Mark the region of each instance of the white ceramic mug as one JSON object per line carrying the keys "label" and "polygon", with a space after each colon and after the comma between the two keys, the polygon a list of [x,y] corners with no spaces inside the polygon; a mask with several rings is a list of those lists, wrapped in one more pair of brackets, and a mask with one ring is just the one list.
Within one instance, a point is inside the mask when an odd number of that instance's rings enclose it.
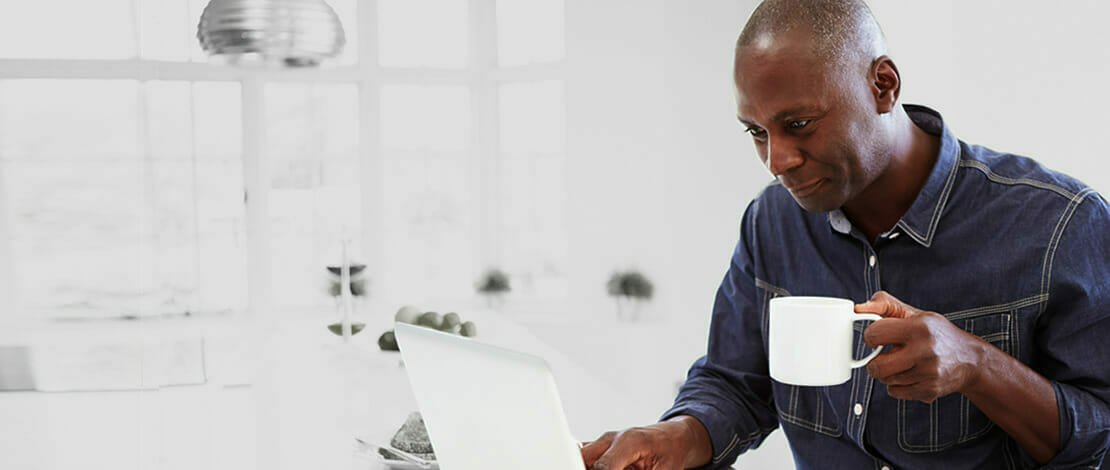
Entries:
{"label": "white ceramic mug", "polygon": [[771,378],[786,384],[808,386],[826,386],[843,384],[851,378],[852,369],[864,366],[881,352],[881,348],[876,349],[867,356],[858,360],[852,360],[853,325],[855,321],[880,320],[881,316],[870,313],[854,313],[854,302],[847,299],[824,297],[781,297],[770,300],[769,339],[769,365]]}

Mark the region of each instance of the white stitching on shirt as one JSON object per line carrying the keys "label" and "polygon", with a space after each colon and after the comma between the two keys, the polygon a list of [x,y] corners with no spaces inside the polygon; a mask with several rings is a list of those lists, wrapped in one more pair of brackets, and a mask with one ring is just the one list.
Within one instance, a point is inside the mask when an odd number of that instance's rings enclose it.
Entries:
{"label": "white stitching on shirt", "polygon": [[740,440],[737,434],[734,433],[729,445],[725,447],[725,449],[713,458],[712,463],[714,464],[718,463],[731,453],[736,447],[746,445],[763,435],[767,434],[775,430],[777,428],[773,427],[768,429],[761,429],[751,432],[744,440]]}
{"label": "white stitching on shirt", "polygon": [[771,284],[766,281],[756,277],[755,280],[756,286],[783,296],[790,296],[791,294],[785,289],[775,286]]}
{"label": "white stitching on shirt", "polygon": [[[779,418],[783,421],[805,429],[827,435],[833,437],[840,437],[842,434],[842,430],[837,427],[826,426],[822,424],[813,422],[796,416],[781,412],[781,409]],[[823,399],[823,397],[818,397],[818,399]]]}
{"label": "white stitching on shirt", "polygon": [[902,228],[905,232],[909,236],[914,239],[919,243],[925,246],[928,246],[926,240],[920,235],[911,227],[907,224],[900,220],[896,225]]}
{"label": "white stitching on shirt", "polygon": [[863,276],[865,283],[865,288],[867,292],[873,292],[878,289],[873,289],[871,283],[871,277],[868,272],[869,264],[869,253],[867,249],[861,251],[863,258]]}
{"label": "white stitching on shirt", "polygon": [[965,396],[965,399],[961,400],[960,414],[961,412],[960,421],[960,436],[966,436],[968,433],[970,418],[970,400],[967,400]]}
{"label": "white stitching on shirt", "polygon": [[824,405],[825,399],[817,399],[817,412],[816,423],[823,423]]}
{"label": "white stitching on shirt", "polygon": [[960,161],[960,167],[974,168],[985,174],[988,179],[997,183],[1008,185],[1026,185],[1055,192],[1068,199],[1073,199],[1076,195],[1062,187],[1048,183],[1027,178],[1011,178],[994,173],[988,166],[976,160],[965,159]]}
{"label": "white stitching on shirt", "polygon": [[[859,377],[863,374],[862,369],[854,369],[852,373],[852,383],[850,396],[850,402],[855,402],[858,385]],[[845,427],[851,434],[853,427],[853,419],[856,419],[856,415],[854,414],[854,410],[850,410],[844,414],[846,415]],[[857,341],[856,348],[856,356],[861,353],[861,347]],[[865,414],[858,418],[865,418]],[[854,322],[858,325],[860,323]]]}
{"label": "white stitching on shirt", "polygon": [[[897,409],[898,413],[897,430],[898,445],[903,450],[910,453],[923,453],[938,452],[956,445],[972,441],[989,432],[995,428],[993,421],[988,420],[981,428],[973,429],[971,419],[973,415],[970,402],[965,396],[960,396],[958,406],[960,420],[959,425],[959,434],[950,440],[942,441],[939,411],[940,401],[935,401],[922,411],[928,414],[929,424],[926,443],[910,443],[910,434],[906,431],[911,423],[910,406],[922,406],[911,402],[899,400]],[[1008,304],[968,310],[978,315],[963,317],[965,331],[976,334],[978,320],[985,315],[997,315],[1001,321],[998,326],[1000,330],[980,337],[991,343],[999,342],[995,345],[1008,354],[1013,355],[1012,350],[1018,347],[1015,339],[1009,337],[1014,330],[1012,323],[1014,310],[1008,308],[1016,305],[1032,306],[1037,304],[1029,301],[1042,297],[1039,296]],[[912,415],[915,421],[922,420],[924,416],[919,411]]]}
{"label": "white stitching on shirt", "polygon": [[908,423],[908,413],[906,408],[908,401],[898,400],[898,417],[897,434],[899,447],[905,452],[914,453],[926,453],[937,452],[951,447],[955,445],[973,440],[985,434],[994,428],[994,423],[989,420],[984,428],[971,435],[962,437],[958,436],[955,440],[942,443],[936,442],[937,438],[933,434],[939,432],[939,425],[933,425],[933,409],[937,402],[932,403],[929,408],[930,418],[930,440],[937,443],[933,444],[917,445],[908,442],[905,430]]}
{"label": "white stitching on shirt", "polygon": [[[1057,249],[1064,232],[1071,218],[1086,197],[1086,196],[1096,192],[1091,188],[1086,188],[1074,196],[1069,204],[1062,213],[1050,240],[1042,270],[1042,283],[1041,294],[1047,297],[1049,294],[1049,290],[1051,281],[1052,265],[1055,255]],[[1046,301],[1041,307],[1039,314],[1043,314],[1047,305]]]}
{"label": "white stitching on shirt", "polygon": [[[870,402],[874,386],[875,380],[868,375],[864,393],[864,400],[865,406],[869,411],[870,407]],[[863,435],[866,429],[866,424],[869,413],[864,413],[861,417],[857,434],[857,438],[859,442],[863,442]],[[861,372],[861,377],[864,375]]]}
{"label": "white stitching on shirt", "polygon": [[[925,247],[930,247],[937,227],[939,223],[939,216],[943,209],[946,205],[960,165],[955,163],[951,169],[933,212],[929,222],[928,232],[924,235],[920,234],[902,220],[900,220],[896,225],[901,227],[913,238]],[[962,146],[957,141],[957,153],[956,157],[957,163],[962,159]]]}
{"label": "white stitching on shirt", "polygon": [[[765,289],[756,289],[761,295],[761,333],[764,341],[768,341],[769,337],[769,301],[772,294],[769,290]],[[765,348],[769,347],[766,343]]]}
{"label": "white stitching on shirt", "polygon": [[1007,303],[980,307],[976,308],[957,311],[943,314],[948,320],[952,321],[970,318],[1008,311],[1015,310],[1040,303],[1047,300],[1047,294],[1040,294],[1042,295],[1033,296]]}
{"label": "white stitching on shirt", "polygon": [[[713,463],[717,463],[730,453],[734,448],[738,445],[739,439],[738,435],[734,433],[730,442],[728,446],[723,450],[713,459]],[[755,434],[759,432],[754,430],[752,434]]]}
{"label": "white stitching on shirt", "polygon": [[789,410],[789,414],[792,418],[796,418],[797,412],[797,406],[799,390],[798,386],[791,386],[790,393]]}
{"label": "white stitching on shirt", "polygon": [[[954,184],[959,165],[953,165],[945,185],[931,219],[928,233],[926,237],[925,247],[931,246],[932,240],[939,222],[940,214],[947,204],[949,195]],[[956,158],[957,162],[961,160],[962,156],[962,147],[957,141],[957,153]]]}

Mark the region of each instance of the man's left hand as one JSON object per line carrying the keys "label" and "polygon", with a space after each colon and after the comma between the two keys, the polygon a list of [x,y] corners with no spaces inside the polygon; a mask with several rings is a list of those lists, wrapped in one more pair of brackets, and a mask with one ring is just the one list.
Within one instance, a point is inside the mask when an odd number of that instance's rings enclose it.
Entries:
{"label": "man's left hand", "polygon": [[888,293],[880,290],[867,302],[855,306],[856,313],[876,313],[885,318],[870,325],[864,332],[864,341],[873,348],[889,346],[889,350],[878,356],[868,364],[867,369],[871,376],[887,385],[890,397],[903,400],[914,400],[930,403],[943,396],[968,389],[978,378],[978,365],[983,358],[983,340],[963,330],[938,313],[921,310],[906,304]]}

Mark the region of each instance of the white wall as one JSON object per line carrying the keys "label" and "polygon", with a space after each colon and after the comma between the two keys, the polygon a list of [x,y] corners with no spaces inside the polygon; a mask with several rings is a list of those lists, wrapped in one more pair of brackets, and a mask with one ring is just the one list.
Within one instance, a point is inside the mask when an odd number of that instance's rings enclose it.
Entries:
{"label": "white wall", "polygon": [[[568,192],[567,208],[569,232],[571,293],[574,298],[592,313],[611,315],[613,308],[606,297],[605,281],[613,269],[638,268],[654,279],[666,271],[669,255],[666,245],[664,210],[664,152],[659,145],[664,122],[661,102],[664,67],[661,55],[651,52],[659,49],[664,42],[662,31],[664,19],[661,0],[567,0],[566,5],[567,33],[567,170]],[[660,296],[655,305],[665,304],[669,293],[666,283],[657,282]]]}
{"label": "white wall", "polygon": [[1103,24],[1110,15],[1110,4],[1091,0],[1054,3],[1006,0],[907,2],[884,0],[871,3],[888,36],[892,56],[899,65],[905,82],[904,101],[930,105],[942,112],[956,135],[965,141],[1004,151],[1033,157],[1048,166],[1075,176],[1104,193],[1110,190],[1110,166],[1103,162],[1110,142],[1100,110],[1110,106],[1110,94],[1101,87],[1110,82],[1110,34]]}
{"label": "white wall", "polygon": [[[1030,156],[1079,178],[1104,192],[1110,191],[1110,170],[1106,148],[1110,142],[1100,110],[1110,107],[1110,95],[1099,86],[1110,81],[1110,35],[1102,23],[1110,14],[1110,5],[1095,1],[1067,2],[1068,8],[1048,8],[1044,2],[1028,0],[906,2],[895,0],[875,0],[870,3],[888,38],[891,55],[899,67],[904,81],[903,102],[925,104],[941,111],[958,137],[969,142]],[[737,233],[739,216],[749,199],[770,179],[735,119],[730,79],[732,44],[757,1],[666,1],[665,89],[667,106],[662,144],[665,150],[667,223],[671,234],[675,289],[675,306],[704,312],[723,270]]]}
{"label": "white wall", "polygon": [[[589,308],[605,308],[601,287],[610,265],[633,262],[655,277],[662,297],[656,304],[658,320],[672,325],[680,344],[642,352],[661,364],[702,351],[713,293],[727,265],[744,206],[770,179],[735,119],[730,81],[733,42],[757,1],[621,0],[610,1],[568,0],[568,144],[573,295]],[[870,3],[888,38],[891,54],[903,75],[903,102],[926,104],[941,111],[957,136],[966,141],[1032,157],[1082,179],[1104,192],[1110,191],[1106,122],[1100,110],[1110,108],[1110,96],[1100,86],[1110,82],[1110,35],[1102,24],[1110,14],[1110,5],[1093,0],[1049,4],[1032,0],[929,1],[874,0]],[[741,458],[740,467],[789,465],[789,454],[782,442],[770,442],[755,456]],[[629,208],[630,203],[642,200],[663,210]],[[674,338],[658,338],[660,346]]]}
{"label": "white wall", "polygon": [[1104,87],[1110,82],[1110,33],[1105,24],[1110,15],[1110,4],[1092,0],[1049,3],[1029,1],[992,1],[960,2],[955,9],[959,14],[954,23],[958,52],[954,66],[957,78],[953,91],[956,107],[950,112],[955,128],[968,140],[1002,150],[1028,155],[1082,179],[1105,194],[1110,192],[1110,167],[1107,163],[1110,139],[1104,110],[1110,108],[1110,95]]}

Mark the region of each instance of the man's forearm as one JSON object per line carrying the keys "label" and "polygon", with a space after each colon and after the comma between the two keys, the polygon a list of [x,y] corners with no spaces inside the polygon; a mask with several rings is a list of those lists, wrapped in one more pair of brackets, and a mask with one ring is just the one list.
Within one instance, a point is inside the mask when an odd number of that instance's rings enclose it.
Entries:
{"label": "man's forearm", "polygon": [[1006,354],[988,343],[983,342],[977,377],[962,393],[987,416],[1007,433],[1039,464],[1046,463],[1059,452],[1060,438],[1060,420],[1055,390],[1048,380],[1013,357]]}

